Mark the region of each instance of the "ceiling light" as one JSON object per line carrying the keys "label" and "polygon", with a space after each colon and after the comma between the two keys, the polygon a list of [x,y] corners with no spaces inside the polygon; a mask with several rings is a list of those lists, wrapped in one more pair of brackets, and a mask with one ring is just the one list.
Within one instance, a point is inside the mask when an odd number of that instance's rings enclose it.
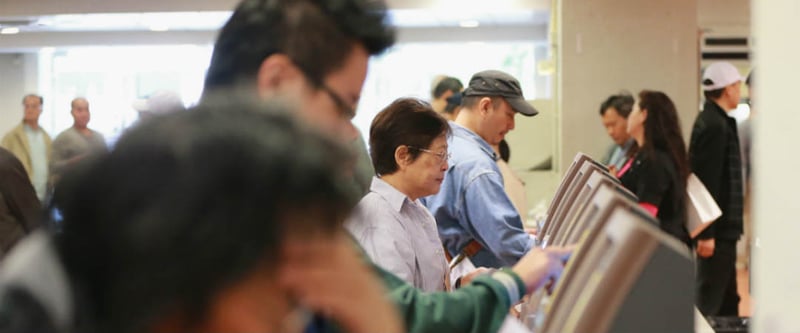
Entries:
{"label": "ceiling light", "polygon": [[8,28],[4,28],[0,29],[0,34],[16,34],[20,32],[19,28],[15,27],[6,27]]}
{"label": "ceiling light", "polygon": [[479,21],[475,20],[464,20],[459,22],[459,26],[463,28],[474,28],[479,26],[480,25]]}
{"label": "ceiling light", "polygon": [[169,29],[169,27],[165,25],[152,25],[148,28],[152,31],[157,32],[161,32],[168,31]]}

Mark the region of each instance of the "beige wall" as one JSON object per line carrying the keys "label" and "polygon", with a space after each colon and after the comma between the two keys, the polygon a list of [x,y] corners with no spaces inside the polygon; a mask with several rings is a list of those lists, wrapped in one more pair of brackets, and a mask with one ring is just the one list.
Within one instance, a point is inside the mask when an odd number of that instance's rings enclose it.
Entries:
{"label": "beige wall", "polygon": [[[506,139],[510,147],[511,157],[509,165],[524,182],[527,199],[527,208],[536,210],[537,206],[543,205],[546,207],[560,181],[560,175],[554,170],[529,171],[530,168],[553,158],[558,140],[556,136],[556,116],[552,100],[535,100],[531,102],[540,113],[534,117],[525,117],[518,114],[515,119],[515,129],[507,134]],[[528,218],[528,212],[524,212],[523,218]]]}
{"label": "beige wall", "polygon": [[728,34],[740,34],[744,36],[750,36],[750,18],[751,8],[750,0],[697,0],[698,14],[698,25],[709,33]]}
{"label": "beige wall", "polygon": [[752,295],[755,318],[751,327],[752,332],[800,332],[800,289],[798,283],[800,276],[797,247],[800,231],[797,210],[800,162],[795,146],[800,139],[800,114],[797,101],[797,75],[800,71],[800,44],[791,40],[800,29],[800,7],[797,0],[771,0],[767,1],[754,1],[753,16],[754,36],[757,40],[754,51],[757,90],[754,108],[758,111],[754,124],[753,157],[754,227],[757,244],[753,249]]}
{"label": "beige wall", "polygon": [[609,95],[625,89],[635,93],[642,89],[662,90],[671,97],[677,106],[683,125],[684,136],[689,137],[692,122],[698,110],[699,53],[698,49],[697,4],[695,0],[650,1],[630,0],[562,0],[560,6],[559,57],[560,116],[559,123],[561,146],[560,166],[567,166],[577,152],[582,151],[599,158],[611,143],[600,123],[598,111],[599,104]]}

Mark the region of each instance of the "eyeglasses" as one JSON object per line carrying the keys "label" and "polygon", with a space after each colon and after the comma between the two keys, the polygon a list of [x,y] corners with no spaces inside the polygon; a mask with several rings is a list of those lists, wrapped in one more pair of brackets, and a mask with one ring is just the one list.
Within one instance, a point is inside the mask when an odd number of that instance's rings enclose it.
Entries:
{"label": "eyeglasses", "polygon": [[356,112],[355,108],[349,105],[345,100],[345,99],[338,95],[334,90],[324,83],[320,83],[319,88],[327,94],[334,103],[340,114],[344,119],[350,120],[354,118]]}
{"label": "eyeglasses", "polygon": [[451,156],[451,154],[450,153],[446,151],[442,152],[435,152],[427,149],[411,146],[407,146],[411,149],[414,149],[423,152],[431,154],[436,156],[440,159],[440,163],[444,164],[444,163],[448,161]]}
{"label": "eyeglasses", "polygon": [[315,87],[326,93],[335,105],[338,112],[341,117],[350,121],[355,117],[356,109],[346,102],[345,98],[341,97],[340,95],[321,80],[315,80],[312,75],[309,75],[309,71],[294,61],[295,66],[297,66],[309,82]]}

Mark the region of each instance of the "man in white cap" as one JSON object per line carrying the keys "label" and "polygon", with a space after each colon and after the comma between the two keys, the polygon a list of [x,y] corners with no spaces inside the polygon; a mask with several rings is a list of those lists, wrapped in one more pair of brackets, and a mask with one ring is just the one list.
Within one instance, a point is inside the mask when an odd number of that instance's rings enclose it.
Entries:
{"label": "man in white cap", "polygon": [[165,114],[172,112],[185,110],[185,107],[181,98],[176,92],[165,90],[160,90],[153,93],[146,98],[138,99],[133,103],[133,107],[138,113],[140,119],[144,120],[153,116]]}
{"label": "man in white cap", "polygon": [[742,78],[736,67],[727,62],[715,62],[704,70],[702,85],[706,101],[702,112],[697,116],[692,133],[689,151],[692,170],[704,184],[722,210],[722,215],[697,237],[697,306],[705,316],[738,316],[738,299],[735,264],[736,260],[736,244],[743,231],[743,189],[739,140],[736,121],[727,114],[738,107]]}

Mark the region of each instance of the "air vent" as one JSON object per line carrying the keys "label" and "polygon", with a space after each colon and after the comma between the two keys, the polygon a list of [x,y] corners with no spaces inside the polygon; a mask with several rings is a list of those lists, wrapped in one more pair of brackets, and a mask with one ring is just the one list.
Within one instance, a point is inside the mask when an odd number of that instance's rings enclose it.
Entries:
{"label": "air vent", "polygon": [[701,49],[702,60],[749,60],[750,48],[749,38],[741,36],[734,36],[716,35],[708,36],[708,35],[703,38],[703,43]]}
{"label": "air vent", "polygon": [[749,52],[702,52],[702,60],[749,60]]}
{"label": "air vent", "polygon": [[741,46],[748,47],[748,38],[742,38],[736,37],[730,38],[710,37],[705,39],[705,45],[710,46]]}

